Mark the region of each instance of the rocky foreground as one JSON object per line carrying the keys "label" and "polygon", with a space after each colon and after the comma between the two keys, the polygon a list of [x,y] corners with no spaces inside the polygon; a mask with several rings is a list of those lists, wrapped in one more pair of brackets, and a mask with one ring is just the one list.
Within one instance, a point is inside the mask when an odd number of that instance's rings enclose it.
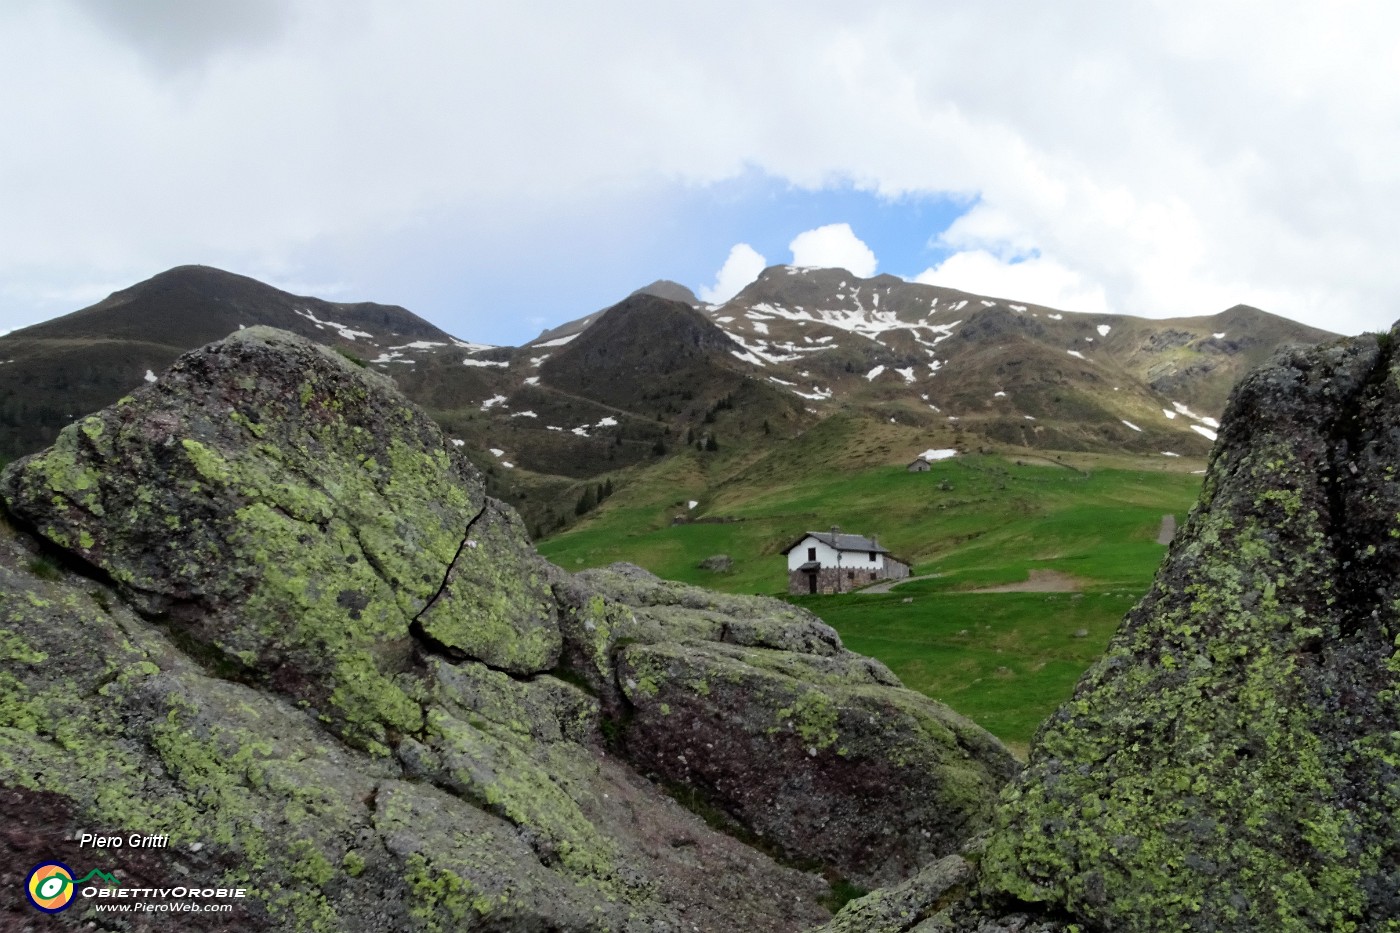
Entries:
{"label": "rocky foreground", "polygon": [[1179,931],[1400,930],[1400,490],[1400,368],[1393,331],[1282,354],[1241,382],[1233,394],[1197,508],[1175,541],[1151,591],[1127,617],[1107,653],[1082,679],[1073,698],[1041,727],[1025,769],[1001,796],[992,833],[898,887],[850,904],[829,931]]}
{"label": "rocky foreground", "polygon": [[[1157,581],[1067,703],[1041,728],[1023,772],[986,732],[900,685],[880,663],[854,655],[816,617],[777,601],[716,595],[624,567],[569,576],[533,554],[511,510],[483,496],[480,478],[434,426],[379,377],[297,337],[257,328],[186,356],[154,386],[66,429],[53,449],[10,466],[0,481],[10,517],[0,537],[0,780],[4,898],[14,900],[27,867],[45,858],[115,869],[125,884],[245,884],[253,894],[234,915],[193,915],[195,929],[775,931],[823,927],[830,933],[1400,929],[1400,482],[1400,367],[1387,334],[1286,353],[1245,379],[1232,396],[1198,507],[1174,541]],[[170,848],[123,851],[106,862],[76,845],[80,832],[169,834]],[[882,887],[831,917],[820,901],[835,879]],[[0,920],[20,928],[42,917],[7,899]],[[58,921],[107,921],[80,904]],[[112,929],[164,928],[160,919],[133,918]]]}
{"label": "rocky foreground", "polygon": [[[324,348],[281,331],[253,328],[183,357],[156,383],[65,429],[52,449],[10,465],[0,479],[6,514],[0,539],[0,924],[170,930],[170,916],[100,914],[86,898],[50,920],[22,897],[26,871],[43,860],[112,871],[126,887],[231,886],[248,890],[232,914],[182,915],[179,928],[213,930],[802,930],[829,920],[830,883],[899,884],[988,828],[995,796],[1017,767],[997,740],[941,705],[904,689],[881,663],[845,651],[835,633],[810,614],[774,600],[730,597],[663,582],[633,567],[570,576],[536,556],[512,510],[486,496],[477,470],[385,379]],[[80,846],[81,834],[168,836],[168,847],[98,851]]]}

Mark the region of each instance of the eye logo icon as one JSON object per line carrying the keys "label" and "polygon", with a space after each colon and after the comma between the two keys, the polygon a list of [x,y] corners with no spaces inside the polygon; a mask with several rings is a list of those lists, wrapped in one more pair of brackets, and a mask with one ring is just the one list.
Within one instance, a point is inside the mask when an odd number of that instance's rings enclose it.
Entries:
{"label": "eye logo icon", "polygon": [[48,862],[37,865],[30,873],[26,882],[26,892],[29,900],[38,910],[52,914],[61,912],[71,905],[75,892],[75,887],[72,870],[64,864],[55,862]]}

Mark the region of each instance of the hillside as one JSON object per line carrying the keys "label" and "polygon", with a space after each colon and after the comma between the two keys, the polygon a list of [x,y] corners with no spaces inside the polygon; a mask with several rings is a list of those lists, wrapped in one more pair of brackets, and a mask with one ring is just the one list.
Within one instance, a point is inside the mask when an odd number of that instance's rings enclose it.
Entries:
{"label": "hillside", "polygon": [[87,308],[0,337],[0,458],[8,459],[51,444],[62,425],[109,404],[164,371],[182,353],[248,326],[267,325],[282,328],[366,359],[412,354],[415,344],[449,345],[454,338],[401,307],[364,303],[339,304],[286,293],[253,279],[204,266],[180,266],[120,291]]}
{"label": "hillside", "polygon": [[176,268],[73,314],[0,338],[0,459],[34,451],[72,419],[121,397],[162,371],[178,353],[247,325],[271,324],[331,345],[389,376],[448,432],[486,475],[490,490],[518,507],[537,538],[571,525],[590,497],[625,487],[659,460],[694,451],[704,460],[702,472],[716,485],[760,459],[777,475],[801,467],[769,456],[783,449],[821,458],[821,450],[785,445],[833,417],[880,437],[886,424],[898,427],[877,462],[896,465],[933,446],[1037,456],[1072,451],[1172,459],[1207,454],[1231,383],[1282,345],[1318,343],[1327,333],[1241,306],[1207,317],[1153,321],[1122,315],[1079,314],[902,281],[891,275],[862,280],[842,270],[771,267],[729,303],[707,308],[676,282],[653,282],[616,305],[554,328],[521,348],[488,347],[454,338],[396,306],[330,303],[291,295],[246,278],[200,267]]}

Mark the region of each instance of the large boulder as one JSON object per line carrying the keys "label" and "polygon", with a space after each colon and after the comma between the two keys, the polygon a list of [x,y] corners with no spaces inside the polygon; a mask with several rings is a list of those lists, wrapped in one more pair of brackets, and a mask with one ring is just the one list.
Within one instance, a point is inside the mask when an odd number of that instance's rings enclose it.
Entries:
{"label": "large boulder", "polygon": [[1393,331],[1283,354],[1242,381],[1231,398],[1197,506],[1144,599],[1128,616],[1106,653],[1038,734],[1026,769],[1004,794],[980,863],[979,893],[919,930],[1085,929],[1149,931],[1380,930],[1400,925],[1400,593],[1394,573],[1400,562],[1400,374]]}
{"label": "large boulder", "polygon": [[987,825],[992,799],[1018,766],[999,741],[945,706],[906,689],[882,663],[844,650],[835,631],[805,610],[774,599],[722,595],[658,579],[633,567],[583,572],[562,594],[566,650],[592,678],[622,756],[795,861],[814,861],[864,886],[895,883],[953,851]]}
{"label": "large boulder", "polygon": [[527,545],[514,513],[488,500],[476,471],[428,418],[394,391],[388,380],[319,345],[270,328],[254,327],[181,358],[158,383],[64,429],[53,447],[13,465],[0,479],[0,490],[13,513],[43,536],[109,576],[141,612],[168,620],[174,633],[225,668],[307,702],[366,747],[384,748],[387,731],[412,732],[422,727],[422,710],[394,679],[411,665],[414,648],[474,659],[521,675],[552,668],[561,642],[542,562]]}

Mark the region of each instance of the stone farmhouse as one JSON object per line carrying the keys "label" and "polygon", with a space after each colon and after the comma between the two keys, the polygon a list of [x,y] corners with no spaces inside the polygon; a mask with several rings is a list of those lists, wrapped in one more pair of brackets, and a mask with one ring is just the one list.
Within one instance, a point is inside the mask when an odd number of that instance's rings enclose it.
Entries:
{"label": "stone farmhouse", "polygon": [[909,576],[909,566],[893,557],[874,537],[841,533],[836,525],[828,532],[807,532],[781,552],[788,560],[789,594],[828,594],[846,592],[882,579],[903,579]]}

